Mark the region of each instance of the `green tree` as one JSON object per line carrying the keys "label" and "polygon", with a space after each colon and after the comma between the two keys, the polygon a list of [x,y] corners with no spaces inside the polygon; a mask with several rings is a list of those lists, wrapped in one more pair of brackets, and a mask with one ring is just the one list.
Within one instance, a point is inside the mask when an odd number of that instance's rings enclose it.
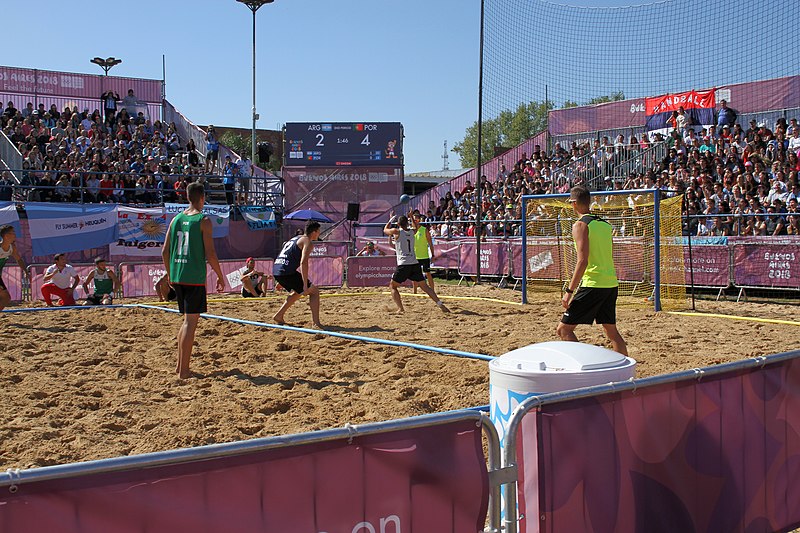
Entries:
{"label": "green tree", "polygon": [[597,97],[590,99],[587,103],[587,105],[595,105],[609,102],[625,100],[624,91],[618,91],[610,94]]}
{"label": "green tree", "polygon": [[[547,111],[554,109],[553,101],[541,102],[532,101],[526,104],[521,104],[513,111],[507,110],[500,112],[496,117],[483,120],[482,126],[481,149],[482,161],[486,161],[494,157],[494,146],[500,146],[509,147],[516,146],[547,128]],[[462,167],[466,168],[476,166],[478,153],[478,123],[476,122],[467,129],[464,139],[454,145],[453,151],[459,154]]]}
{"label": "green tree", "polygon": [[572,101],[568,99],[564,103],[562,107],[562,109],[564,109],[578,107],[579,105],[576,101]]}
{"label": "green tree", "polygon": [[[251,135],[245,136],[228,130],[219,138],[220,142],[228,147],[241,156],[251,156]],[[266,166],[266,170],[273,172],[281,170],[281,158],[280,153],[274,153]],[[263,165],[257,165],[263,167]]]}

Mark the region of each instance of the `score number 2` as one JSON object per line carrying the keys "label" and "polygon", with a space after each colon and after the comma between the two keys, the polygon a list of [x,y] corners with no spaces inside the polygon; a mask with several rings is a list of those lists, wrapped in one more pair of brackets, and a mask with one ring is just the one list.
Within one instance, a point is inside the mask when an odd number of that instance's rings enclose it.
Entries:
{"label": "score number 2", "polygon": [[[316,136],[317,141],[316,146],[319,147],[323,147],[325,146],[324,141],[324,135],[320,133],[319,132]],[[370,146],[369,134],[366,134],[364,138],[361,142],[360,144],[367,146]]]}

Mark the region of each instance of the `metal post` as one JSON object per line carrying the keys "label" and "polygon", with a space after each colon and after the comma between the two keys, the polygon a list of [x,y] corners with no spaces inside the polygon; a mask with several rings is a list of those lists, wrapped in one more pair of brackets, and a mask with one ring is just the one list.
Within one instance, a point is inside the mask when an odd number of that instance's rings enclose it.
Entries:
{"label": "metal post", "polygon": [[656,312],[661,311],[661,302],[660,291],[661,287],[660,240],[660,190],[656,188],[653,192],[654,196],[654,270],[653,274],[654,288],[654,307]]}
{"label": "metal post", "polygon": [[256,12],[260,6],[254,4],[251,8],[253,17],[252,26],[252,68],[253,72],[252,77],[252,121],[251,144],[251,175],[252,173],[252,167],[255,163],[256,151],[256,123],[258,116],[256,112]]}
{"label": "metal post", "polygon": [[522,202],[522,222],[521,226],[522,246],[522,303],[526,304],[528,303],[527,298],[527,227],[526,223],[527,217],[527,200],[523,195]]}
{"label": "metal post", "polygon": [[482,216],[481,193],[482,155],[482,102],[483,80],[483,59],[484,37],[484,13],[485,1],[481,0],[480,20],[479,73],[478,121],[477,140],[477,183],[476,235],[476,284],[479,284],[481,280],[481,239],[482,227],[481,220]]}

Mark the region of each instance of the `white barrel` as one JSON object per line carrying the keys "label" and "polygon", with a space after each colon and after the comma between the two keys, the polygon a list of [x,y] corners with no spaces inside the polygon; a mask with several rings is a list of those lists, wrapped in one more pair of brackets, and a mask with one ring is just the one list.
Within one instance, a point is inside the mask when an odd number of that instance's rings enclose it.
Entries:
{"label": "white barrel", "polygon": [[[606,348],[575,342],[551,341],[531,345],[511,351],[489,362],[490,378],[490,417],[499,434],[501,453],[504,457],[506,432],[512,412],[518,405],[531,396],[626,380],[634,376],[636,361]],[[501,499],[501,517],[504,522],[506,515],[506,506],[504,495]]]}
{"label": "white barrel", "polygon": [[634,376],[637,361],[606,348],[577,342],[551,341],[531,345],[511,351],[489,362],[490,378],[490,417],[499,434],[501,448],[504,448],[505,434],[512,411],[521,403],[531,396],[626,380]]}

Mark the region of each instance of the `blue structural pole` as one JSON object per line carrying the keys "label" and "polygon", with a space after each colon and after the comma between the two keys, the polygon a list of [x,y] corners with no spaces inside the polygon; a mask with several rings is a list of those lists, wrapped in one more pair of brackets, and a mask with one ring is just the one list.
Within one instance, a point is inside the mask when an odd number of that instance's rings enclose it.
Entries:
{"label": "blue structural pole", "polygon": [[527,293],[527,223],[526,225],[527,217],[527,200],[523,195],[522,202],[522,222],[521,226],[522,242],[522,304],[528,304]]}
{"label": "blue structural pole", "polygon": [[662,310],[660,293],[661,285],[660,231],[660,192],[658,188],[653,191],[654,197],[654,251],[653,272],[654,294],[654,307],[657,312]]}

